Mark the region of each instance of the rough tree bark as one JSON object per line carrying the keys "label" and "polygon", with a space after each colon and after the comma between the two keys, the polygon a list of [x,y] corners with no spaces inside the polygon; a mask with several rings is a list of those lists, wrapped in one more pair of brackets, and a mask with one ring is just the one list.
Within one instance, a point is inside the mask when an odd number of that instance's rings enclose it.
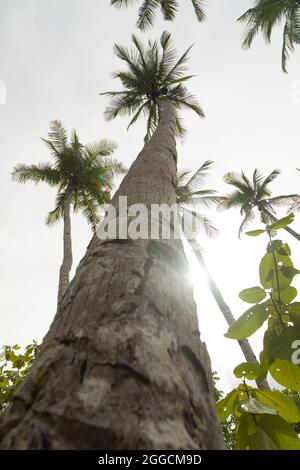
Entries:
{"label": "rough tree bark", "polygon": [[[233,324],[236,320],[231,310],[225,300],[222,294],[211,275],[208,269],[204,258],[202,254],[202,249],[197,240],[193,239],[190,242],[191,247],[195,254],[200,265],[204,270],[206,274],[209,288],[225,320],[229,326]],[[244,339],[245,340],[238,340],[239,345],[245,358],[247,362],[254,362],[258,363],[256,356],[248,340]],[[259,389],[271,390],[267,380],[265,379],[261,381],[256,381]]]}
{"label": "rough tree bark", "polygon": [[[223,449],[223,441],[215,408],[210,361],[205,344],[200,341],[196,310],[185,257],[180,240],[111,240],[104,242],[94,237],[63,299],[31,372],[14,397],[2,420],[0,428],[0,449],[209,449]],[[151,140],[146,144],[124,179],[114,200],[115,205],[119,195],[128,195],[128,204],[139,203],[175,204],[176,148],[174,135],[175,121],[173,107],[162,101],[159,125]]]}
{"label": "rough tree bark", "polygon": [[66,196],[63,208],[63,261],[60,270],[59,278],[58,295],[58,305],[59,305],[69,285],[69,278],[73,260],[72,255],[71,227],[71,222],[70,213],[72,193],[70,188],[67,188]]}

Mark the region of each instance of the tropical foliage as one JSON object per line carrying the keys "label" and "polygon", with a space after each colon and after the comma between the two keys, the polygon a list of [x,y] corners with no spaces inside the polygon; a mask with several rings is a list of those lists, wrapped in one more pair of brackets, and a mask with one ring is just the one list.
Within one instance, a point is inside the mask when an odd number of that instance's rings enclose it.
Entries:
{"label": "tropical foliage", "polygon": [[131,36],[134,47],[131,51],[120,45],[114,45],[114,53],[126,63],[128,70],[114,73],[114,77],[121,81],[124,90],[106,92],[101,94],[109,96],[112,100],[105,113],[106,119],[110,120],[120,116],[128,115],[132,117],[128,126],[128,130],[143,114],[147,119],[147,129],[145,140],[149,139],[158,125],[159,119],[159,100],[166,100],[173,105],[177,113],[176,124],[177,135],[183,136],[185,130],[181,122],[178,112],[183,109],[193,110],[199,117],[204,117],[204,112],[193,95],[188,92],[183,83],[193,77],[185,74],[190,48],[185,51],[183,55],[177,58],[177,53],[172,44],[170,33],[164,31],[159,42],[150,40],[145,48],[135,35]]}
{"label": "tropical foliage", "polygon": [[[224,181],[235,188],[235,190],[221,199],[220,209],[226,209],[235,208],[239,209],[243,219],[239,229],[239,237],[246,228],[255,218],[255,208],[259,212],[261,221],[267,224],[276,222],[275,212],[275,208],[287,206],[300,200],[300,196],[297,194],[284,195],[273,197],[269,186],[280,174],[280,170],[277,169],[273,171],[266,177],[256,168],[251,178],[249,178],[243,173],[228,172],[224,177]],[[291,229],[288,226],[288,229],[291,233]]]}
{"label": "tropical foliage", "polygon": [[182,170],[177,173],[176,184],[176,188],[177,204],[181,218],[183,218],[185,212],[189,213],[195,221],[197,226],[198,230],[204,232],[208,237],[213,238],[218,234],[218,230],[208,217],[200,212],[200,208],[213,208],[219,203],[220,199],[216,194],[216,190],[207,189],[203,189],[203,184],[205,180],[207,172],[210,168],[213,162],[208,160],[197,170],[193,172],[189,170]]}
{"label": "tropical foliage", "polygon": [[0,413],[5,409],[9,402],[13,393],[19,386],[29,372],[36,356],[39,350],[39,346],[35,340],[32,343],[26,346],[23,352],[19,352],[21,348],[18,344],[11,346],[3,346],[0,355]]}
{"label": "tropical foliage", "polygon": [[243,44],[243,48],[250,48],[256,35],[261,32],[266,41],[270,43],[272,33],[275,26],[279,23],[283,23],[283,32],[282,55],[281,63],[283,71],[287,73],[287,61],[290,53],[294,52],[295,48],[300,42],[300,4],[299,0],[256,0],[254,8],[247,10],[238,20],[244,22],[248,28],[245,37]]}
{"label": "tropical foliage", "polygon": [[20,163],[13,170],[13,178],[20,183],[31,181],[35,183],[45,182],[52,187],[57,187],[56,203],[54,209],[50,211],[46,219],[47,224],[57,223],[62,217],[66,198],[71,195],[71,203],[75,212],[80,210],[94,231],[100,220],[98,210],[99,206],[109,202],[114,176],[125,173],[126,169],[121,163],[111,157],[117,145],[110,140],[104,139],[85,145],[81,143],[76,131],[72,131],[69,142],[66,130],[60,121],[55,120],[50,123],[50,130],[48,139],[42,139],[48,147],[52,156],[52,163],[48,162],[29,165]]}
{"label": "tropical foliage", "polygon": [[291,253],[289,246],[279,239],[273,239],[274,231],[284,228],[294,219],[292,214],[269,226],[264,229],[248,232],[248,236],[258,236],[266,232],[269,239],[266,252],[260,263],[259,268],[260,285],[246,289],[240,293],[240,299],[252,305],[245,312],[234,324],[230,326],[225,336],[232,339],[242,339],[247,338],[257,331],[263,324],[267,323],[259,364],[247,362],[238,365],[234,370],[235,377],[242,379],[242,383],[217,404],[221,421],[225,422],[231,415],[235,416],[237,421],[236,438],[236,449],[267,449],[271,450],[280,449],[300,449],[300,441],[295,431],[295,424],[299,423],[300,417],[299,408],[292,397],[277,390],[259,390],[248,385],[245,381],[265,378],[268,373],[281,385],[294,392],[300,392],[300,303],[296,301],[297,289],[291,285],[294,277],[300,273],[294,266],[290,257]]}
{"label": "tropical foliage", "polygon": [[[184,0],[140,0],[141,5],[140,5],[137,23],[137,27],[144,31],[146,29],[154,24],[154,22],[157,10],[160,9],[165,20],[170,21],[174,20],[180,4],[182,4]],[[203,7],[205,2],[202,0],[189,0],[194,10],[196,17],[199,22],[203,21],[205,19],[205,15]],[[117,8],[126,7],[133,3],[136,0],[111,0],[111,4]]]}

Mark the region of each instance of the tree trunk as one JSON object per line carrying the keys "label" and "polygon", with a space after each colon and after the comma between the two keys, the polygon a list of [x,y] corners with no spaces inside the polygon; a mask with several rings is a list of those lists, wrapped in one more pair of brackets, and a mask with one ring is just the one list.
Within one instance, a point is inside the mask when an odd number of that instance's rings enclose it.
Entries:
{"label": "tree trunk", "polygon": [[[200,265],[206,273],[209,288],[224,318],[229,326],[235,322],[235,318],[231,310],[225,301],[220,290],[214,281],[208,269],[204,258],[202,254],[202,250],[198,242],[194,239],[189,241],[191,246],[195,254]],[[245,340],[238,340],[239,345],[245,358],[247,362],[254,362],[258,363],[256,356],[248,340],[244,339]],[[270,387],[267,380],[265,378],[262,382],[256,381],[259,389],[270,389]]]}
{"label": "tree trunk", "polygon": [[70,213],[72,193],[70,189],[67,189],[66,197],[63,208],[63,221],[64,225],[63,230],[63,261],[60,270],[59,278],[58,297],[58,305],[59,305],[69,285],[69,277],[72,266],[72,260],[73,262],[72,253],[71,228],[71,224]]}
{"label": "tree trunk", "polygon": [[[210,361],[205,344],[200,341],[196,310],[188,275],[188,267],[180,240],[100,240],[94,237],[61,303],[57,314],[29,376],[15,394],[11,405],[6,411],[0,429],[0,448],[5,449],[213,449],[223,449],[223,441],[215,408]],[[128,196],[128,205],[137,203],[175,204],[176,148],[174,135],[175,125],[174,110],[170,104],[162,101],[159,126],[126,175],[114,199],[116,207],[119,195]]]}
{"label": "tree trunk", "polygon": [[[292,236],[299,241],[300,241],[300,234],[296,232],[291,228],[288,226],[283,228]],[[266,209],[264,208],[260,210],[265,213],[270,219],[273,223],[278,221],[278,219],[270,212]]]}

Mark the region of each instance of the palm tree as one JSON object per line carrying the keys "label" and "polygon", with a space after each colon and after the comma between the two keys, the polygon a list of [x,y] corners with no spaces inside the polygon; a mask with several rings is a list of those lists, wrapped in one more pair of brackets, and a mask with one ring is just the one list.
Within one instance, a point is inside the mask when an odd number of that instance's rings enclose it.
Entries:
{"label": "palm tree", "polygon": [[58,189],[55,206],[49,213],[46,219],[46,224],[52,225],[62,219],[64,224],[63,245],[63,261],[60,269],[58,293],[58,304],[61,301],[69,285],[69,278],[72,262],[71,220],[70,213],[72,206],[74,212],[81,211],[94,232],[100,221],[98,207],[109,202],[113,179],[114,175],[123,174],[126,170],[124,166],[110,156],[117,146],[114,142],[104,139],[92,144],[84,145],[80,142],[77,133],[73,130],[69,143],[66,130],[60,121],[55,120],[50,123],[49,139],[42,139],[47,145],[52,155],[53,163],[48,162],[29,165],[21,163],[14,168],[12,174],[14,179],[22,184],[31,181],[37,184],[43,182]]}
{"label": "palm tree", "polygon": [[[278,207],[287,206],[300,200],[300,195],[293,194],[271,197],[271,192],[269,188],[270,183],[279,176],[280,170],[277,169],[271,172],[266,178],[256,168],[250,181],[242,171],[240,175],[231,171],[224,176],[224,181],[235,188],[234,192],[222,198],[221,203],[221,209],[238,208],[244,217],[241,225],[239,229],[239,237],[246,228],[249,223],[255,219],[255,208],[259,211],[261,221],[265,224],[272,224],[278,220],[275,216],[276,213],[274,208]],[[300,235],[289,227],[285,227],[286,231],[300,242]]]}
{"label": "palm tree", "polygon": [[[200,341],[196,308],[181,240],[171,238],[120,238],[116,235],[106,239],[93,238],[61,303],[57,314],[30,374],[19,391],[0,426],[0,448],[21,448],[74,449],[222,449],[223,441],[214,404],[214,394],[210,361],[205,345]],[[186,106],[203,115],[197,101],[189,95],[181,83],[188,78],[184,74],[187,51],[178,61],[168,33],[163,33],[160,44],[149,42],[146,50],[134,37],[135,50],[130,52],[120,46],[115,46],[115,51],[127,64],[129,71],[116,74],[126,89],[114,95],[108,116],[136,113],[144,103],[143,111],[148,113],[147,141],[126,175],[113,199],[118,221],[121,197],[127,197],[129,208],[138,204],[148,208],[164,205],[170,208],[176,203],[175,187],[177,154],[176,150],[175,129],[179,127],[175,111]]]}
{"label": "palm tree", "polygon": [[254,8],[247,10],[238,20],[245,23],[248,27],[243,44],[243,48],[250,48],[254,38],[260,31],[266,40],[270,42],[273,29],[278,23],[283,22],[284,24],[283,33],[282,56],[282,68],[284,72],[287,72],[286,64],[290,53],[294,52],[295,46],[300,43],[300,0],[256,0]]}
{"label": "palm tree", "polygon": [[[160,8],[165,21],[174,21],[176,14],[178,10],[178,0],[141,0],[141,5],[139,9],[138,21],[137,22],[137,27],[144,31],[149,27],[153,25],[156,13],[156,10]],[[201,22],[205,19],[205,14],[203,9],[204,1],[202,0],[191,0],[191,3],[198,21]],[[132,2],[129,0],[111,0],[111,4],[118,8],[126,7]]]}
{"label": "palm tree", "polygon": [[[177,181],[176,188],[177,202],[181,220],[183,223],[186,212],[190,213],[195,220],[198,230],[203,232],[209,237],[214,237],[218,231],[209,219],[197,210],[202,207],[209,208],[216,206],[220,203],[220,199],[214,190],[203,189],[203,183],[206,176],[206,172],[212,165],[213,161],[207,161],[194,173],[187,171],[182,171],[177,174]],[[188,237],[188,241],[199,263],[206,275],[209,288],[228,326],[232,325],[236,320],[231,310],[225,300],[220,290],[211,275],[208,268],[204,257],[202,248],[197,240],[197,231],[195,231],[192,239]],[[254,352],[248,340],[238,340],[241,350],[247,362],[258,362]],[[270,388],[267,381],[263,380],[262,382],[257,382],[258,388],[266,389]]]}
{"label": "palm tree", "polygon": [[164,32],[160,39],[161,53],[157,41],[150,41],[146,50],[136,36],[132,34],[132,39],[135,49],[130,51],[121,45],[114,45],[114,53],[126,64],[129,70],[115,73],[114,77],[121,81],[124,90],[101,93],[111,98],[111,102],[105,112],[106,119],[111,120],[119,116],[131,115],[132,117],[128,125],[127,130],[137,121],[142,114],[147,118],[147,131],[145,137],[145,142],[150,139],[158,125],[160,119],[160,115],[169,102],[168,109],[173,109],[175,122],[175,132],[178,137],[183,137],[185,130],[177,111],[184,109],[193,110],[199,117],[204,118],[204,112],[193,95],[188,92],[182,84],[194,76],[185,74],[190,46],[179,59],[176,59],[176,52],[172,46],[170,33]]}

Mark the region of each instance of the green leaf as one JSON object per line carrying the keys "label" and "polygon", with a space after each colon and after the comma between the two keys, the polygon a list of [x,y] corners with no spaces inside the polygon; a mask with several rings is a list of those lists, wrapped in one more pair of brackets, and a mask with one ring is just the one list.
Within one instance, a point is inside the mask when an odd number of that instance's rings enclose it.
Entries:
{"label": "green leaf", "polygon": [[287,216],[283,218],[278,220],[268,227],[268,230],[276,230],[287,227],[289,225],[293,222],[295,217],[292,213]]}
{"label": "green leaf", "polygon": [[225,336],[225,337],[233,339],[244,339],[252,335],[264,322],[268,317],[269,313],[266,309],[266,303],[253,306],[246,311],[243,315],[230,326]]}
{"label": "green leaf", "polygon": [[235,377],[240,378],[244,377],[250,380],[255,380],[260,374],[260,366],[258,363],[254,362],[244,362],[235,367],[234,372]]}
{"label": "green leaf", "polygon": [[287,360],[281,359],[277,359],[270,366],[269,370],[273,378],[281,385],[285,387],[293,390],[300,391],[300,367]]}
{"label": "green leaf", "polygon": [[282,266],[281,271],[284,275],[285,276],[289,278],[293,278],[296,275],[300,273],[300,271],[292,266]]}
{"label": "green leaf", "polygon": [[276,336],[271,340],[270,347],[273,357],[277,359],[284,359],[292,362],[292,356],[294,352],[294,348],[292,346],[295,341],[300,340],[300,329],[290,326],[284,329],[282,333],[278,336]]}
{"label": "green leaf", "polygon": [[276,445],[264,430],[256,426],[253,415],[246,414],[242,414],[240,418],[238,423],[236,432],[237,438],[237,443],[236,448],[239,450],[277,450],[278,448]]}
{"label": "green leaf", "polygon": [[220,421],[223,422],[232,414],[233,414],[236,407],[238,405],[240,393],[238,389],[234,389],[223,398],[225,399],[220,400],[216,405],[217,413],[218,411]]}
{"label": "green leaf", "polygon": [[254,237],[258,236],[266,232],[266,230],[258,229],[256,230],[254,230],[245,232],[246,235]]}
{"label": "green leaf", "polygon": [[294,302],[287,307],[290,320],[291,321],[292,321],[295,327],[299,327],[300,329],[300,302]]}
{"label": "green leaf", "polygon": [[266,296],[266,293],[264,289],[263,290],[260,286],[256,286],[251,288],[245,289],[239,293],[239,297],[245,302],[249,303],[254,304],[261,302]]}
{"label": "green leaf", "polygon": [[255,415],[255,422],[253,414],[241,414],[237,428],[237,449],[242,450],[300,450],[300,441],[297,435],[291,426],[283,419],[277,415],[265,414]]}
{"label": "green leaf", "polygon": [[260,281],[262,286],[266,289],[272,288],[272,284],[270,278],[270,273],[272,273],[271,279],[272,279],[274,270],[274,262],[273,257],[271,253],[266,253],[262,259],[260,263],[259,270]]}
{"label": "green leaf", "polygon": [[238,408],[242,413],[263,414],[268,414],[277,415],[278,411],[271,408],[263,403],[252,397],[251,397],[246,400],[240,401]]}
{"label": "green leaf", "polygon": [[300,440],[290,424],[289,424],[283,419],[279,416],[266,415],[262,415],[257,417],[258,427],[264,431],[271,441],[275,443],[276,447],[280,450],[300,450]]}
{"label": "green leaf", "polygon": [[273,298],[278,301],[280,296],[281,303],[288,304],[297,296],[297,292],[298,293],[296,288],[291,286],[288,286],[288,287],[284,289],[279,291],[279,292],[275,290],[273,292]]}
{"label": "green leaf", "polygon": [[298,408],[295,402],[289,398],[283,395],[280,391],[276,390],[260,390],[256,389],[251,391],[251,395],[261,402],[267,405],[273,409],[278,411],[279,415],[289,423],[296,423],[300,421],[300,413]]}

